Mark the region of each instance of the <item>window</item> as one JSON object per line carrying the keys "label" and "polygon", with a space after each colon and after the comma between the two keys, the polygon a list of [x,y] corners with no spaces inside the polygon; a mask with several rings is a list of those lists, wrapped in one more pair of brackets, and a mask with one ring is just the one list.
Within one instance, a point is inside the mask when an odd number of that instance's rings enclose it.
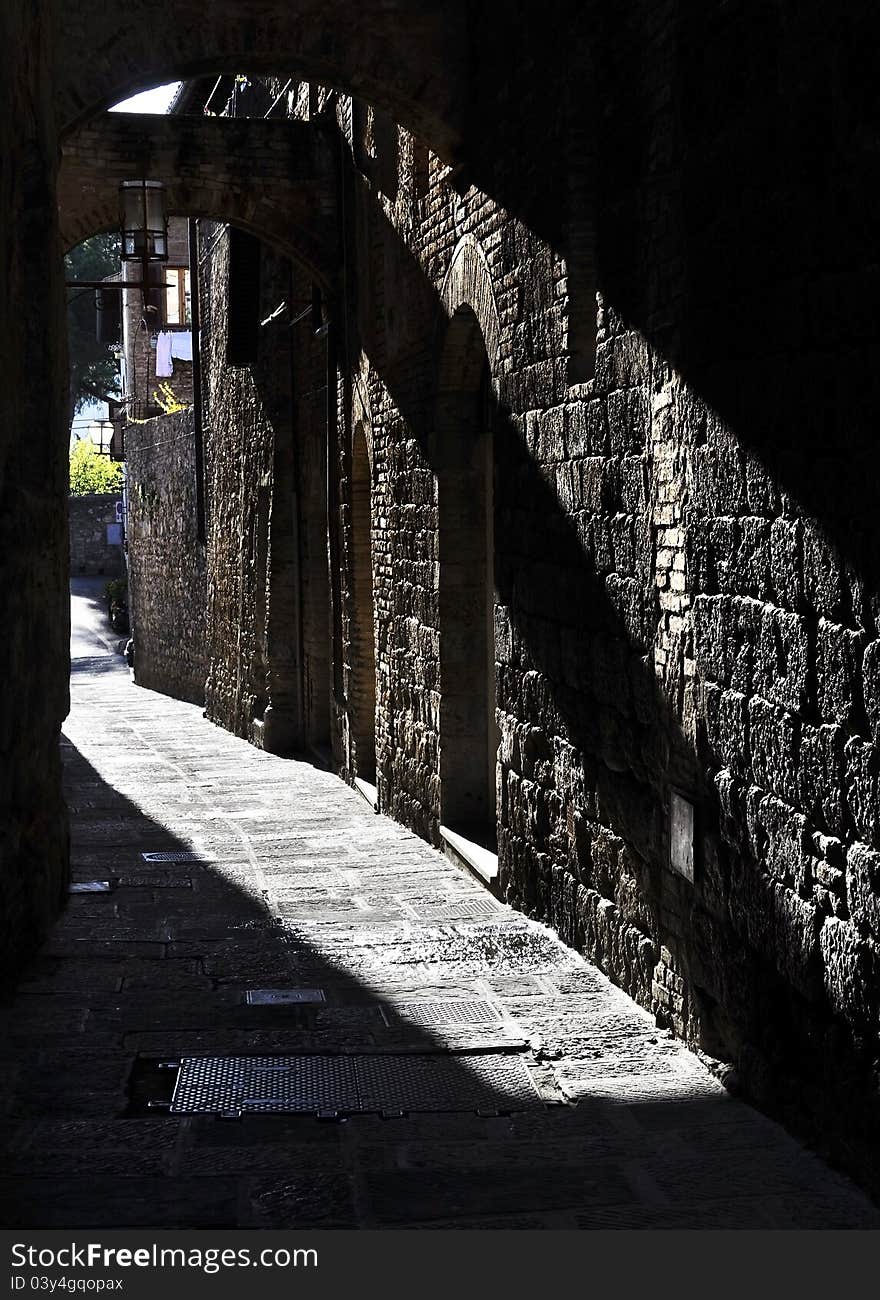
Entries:
{"label": "window", "polygon": [[164,276],[166,287],[165,314],[165,322],[167,326],[177,325],[181,326],[191,324],[191,289],[189,267],[171,267],[165,269]]}

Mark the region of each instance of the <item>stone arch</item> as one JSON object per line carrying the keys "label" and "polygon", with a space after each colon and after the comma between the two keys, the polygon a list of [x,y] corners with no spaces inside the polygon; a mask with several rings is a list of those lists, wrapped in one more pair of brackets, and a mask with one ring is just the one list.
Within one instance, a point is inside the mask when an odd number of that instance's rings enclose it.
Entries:
{"label": "stone arch", "polygon": [[137,91],[178,79],[215,74],[297,75],[366,99],[427,140],[446,161],[453,161],[461,135],[467,61],[460,56],[470,43],[465,0],[406,0],[390,7],[382,0],[283,0],[214,0],[207,5],[201,0],[128,0],[123,11],[102,0],[80,0],[60,13],[54,72],[57,123],[62,134]]}
{"label": "stone arch", "polygon": [[349,623],[349,649],[350,671],[348,699],[351,718],[350,729],[354,775],[373,785],[376,780],[376,679],[374,583],[372,549],[372,452],[363,422],[357,421],[352,434],[350,506],[351,516],[351,597]]}
{"label": "stone arch", "polygon": [[[492,377],[497,378],[499,365],[500,321],[490,270],[484,250],[476,237],[469,234],[462,237],[456,247],[440,291],[440,300],[448,321],[452,321],[461,308],[466,307],[470,310],[478,326]],[[469,332],[464,330],[454,332],[447,329],[440,357],[441,368],[438,374],[438,391],[451,385],[462,357],[454,355],[452,344],[466,344],[472,342]]]}
{"label": "stone arch", "polygon": [[374,465],[372,404],[369,389],[370,362],[365,353],[361,352],[357,364],[352,370],[352,428],[360,424],[363,430],[372,474]]}
{"label": "stone arch", "polygon": [[[439,761],[441,821],[446,827],[495,851],[498,732],[495,714],[494,569],[494,450],[491,354],[497,358],[497,316],[486,264],[475,241],[462,244],[444,285],[443,302],[453,313],[444,337],[439,360],[434,435],[434,460],[438,492],[438,583],[440,683]],[[486,339],[477,310],[486,319],[491,342]]]}
{"label": "stone arch", "polygon": [[119,183],[143,174],[165,183],[168,215],[208,218],[239,226],[303,265],[326,292],[332,290],[336,250],[334,156],[330,137],[313,123],[164,117],[111,114],[73,134],[64,147],[58,186],[58,200],[62,245],[66,251],[94,233],[119,227]]}

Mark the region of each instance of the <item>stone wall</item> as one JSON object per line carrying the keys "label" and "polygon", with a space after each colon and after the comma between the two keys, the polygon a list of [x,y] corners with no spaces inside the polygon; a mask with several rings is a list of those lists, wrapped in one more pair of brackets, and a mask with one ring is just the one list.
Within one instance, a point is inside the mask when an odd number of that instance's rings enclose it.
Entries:
{"label": "stone wall", "polygon": [[68,876],[67,821],[61,794],[58,737],[67,709],[69,620],[66,523],[67,469],[65,329],[60,259],[56,245],[55,178],[57,152],[50,77],[52,5],[40,0],[11,0],[0,9],[0,155],[3,159],[3,183],[0,187],[0,340],[3,382],[0,386],[0,552],[3,564],[0,605],[3,630],[0,667],[4,688],[0,729],[0,982],[16,975],[64,901]]}
{"label": "stone wall", "polygon": [[[202,225],[201,262],[205,422],[208,559],[207,637],[211,655],[206,690],[206,712],[211,719],[275,752],[288,751],[300,742],[300,642],[297,627],[300,592],[296,560],[297,537],[294,493],[288,316],[282,313],[257,330],[257,352],[252,366],[230,366],[226,363],[230,251],[228,229]],[[260,319],[265,319],[291,295],[289,265],[263,248],[260,269]]]}
{"label": "stone wall", "polygon": [[114,544],[107,541],[107,526],[117,522],[116,504],[122,501],[122,489],[118,493],[92,494],[71,497],[69,502],[70,566],[71,575],[107,575],[108,579],[125,576],[125,562],[122,544]]}
{"label": "stone wall", "polygon": [[125,428],[127,479],[127,532],[131,631],[135,644],[135,680],[139,685],[200,704],[204,702],[208,660],[206,644],[206,560],[204,543],[199,539],[196,506],[196,463],[193,409],[175,415],[159,417]]}
{"label": "stone wall", "polygon": [[[880,659],[874,415],[880,345],[870,198],[877,186],[876,107],[858,12],[827,24],[824,7],[632,0],[597,12],[569,5],[560,24],[524,3],[471,5],[475,34],[505,28],[505,42],[473,36],[482,76],[471,92],[456,166],[369,106],[315,86],[291,86],[285,106],[339,131],[341,244],[326,337],[295,324],[309,286],[264,252],[259,345],[252,365],[226,364],[228,237],[219,230],[205,257],[210,717],[263,745],[278,700],[280,748],[307,738],[305,655],[326,707],[337,770],[354,780],[363,739],[364,575],[373,568],[374,742],[379,807],[437,844],[450,807],[447,773],[463,736],[472,758],[497,724],[493,825],[505,898],[550,922],[677,1035],[735,1064],[742,1087],[764,1106],[798,1124],[868,1178],[876,1175],[880,893]],[[465,651],[491,598],[493,659]],[[261,116],[282,86],[268,82],[243,109]],[[320,665],[320,624],[326,599],[328,663]],[[371,499],[370,564],[360,512]]]}

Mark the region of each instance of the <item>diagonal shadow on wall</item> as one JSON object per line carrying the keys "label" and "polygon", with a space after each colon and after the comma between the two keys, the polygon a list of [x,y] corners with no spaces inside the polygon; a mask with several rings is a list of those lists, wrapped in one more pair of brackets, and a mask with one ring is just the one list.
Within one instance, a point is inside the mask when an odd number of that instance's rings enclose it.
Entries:
{"label": "diagonal shadow on wall", "polygon": [[[106,709],[104,729],[89,744],[104,771],[124,770],[127,789],[139,770],[144,797],[133,803],[66,741],[65,766],[74,830],[74,879],[110,878],[111,893],[77,895],[3,1017],[12,1052],[5,1069],[3,1219],[9,1226],[318,1227],[429,1225],[545,1227],[566,1215],[566,1226],[785,1225],[870,1214],[847,1190],[829,1210],[826,1190],[782,1133],[688,1074],[681,1086],[619,1087],[653,1053],[661,1075],[665,1049],[637,1012],[612,1067],[599,1031],[580,1062],[583,1085],[578,1106],[517,1111],[501,1087],[488,1102],[501,1116],[418,1114],[386,1119],[365,1115],[335,1125],[304,1116],[250,1115],[237,1121],[149,1112],[143,1103],[163,1092],[156,1062],[188,1055],[389,1054],[425,1057],[445,1068],[448,1083],[468,1082],[468,1052],[488,1053],[505,1039],[499,1026],[484,1024],[432,1031],[412,1021],[382,1018],[378,1002],[468,997],[477,969],[500,987],[523,1022],[545,1023],[561,1037],[598,1016],[596,976],[534,931],[519,960],[498,923],[439,927],[422,918],[403,927],[390,913],[396,898],[437,895],[438,873],[419,849],[420,871],[403,861],[384,886],[384,916],[349,921],[354,886],[328,883],[334,852],[325,827],[309,826],[309,814],[326,799],[348,798],[328,773],[290,822],[303,832],[284,847],[251,841],[286,919],[280,925],[248,881],[247,863],[217,837],[216,861],[145,864],[142,851],[188,852],[192,834],[211,839],[209,808],[215,793],[230,825],[261,787],[246,779],[233,786],[215,758],[190,746],[191,782],[163,771],[128,732],[125,714]],[[316,1009],[247,1006],[246,988],[322,987],[326,1001]],[[674,1141],[678,1162],[662,1176],[686,1187],[685,1197],[645,1194]],[[546,999],[528,987],[530,968],[559,981],[559,994]],[[348,875],[374,876],[367,855],[346,856]],[[160,798],[178,835],[142,810]],[[446,863],[450,897],[474,893]],[[281,784],[297,788],[299,764],[289,764]],[[79,691],[114,690],[104,675]],[[794,1163],[789,1166],[768,1138],[771,1129]],[[712,1156],[700,1152],[706,1128],[713,1132]],[[798,1179],[797,1205],[786,1181]],[[731,1192],[732,1167],[743,1184]]]}
{"label": "diagonal shadow on wall", "polygon": [[[568,940],[584,948],[645,1002],[651,995],[651,972],[662,945],[688,978],[692,998],[690,1031],[718,1055],[735,1056],[750,1094],[865,1170],[861,1145],[843,1130],[877,1126],[867,1079],[878,983],[869,945],[863,944],[855,966],[857,986],[843,1016],[828,996],[816,940],[822,914],[799,906],[798,861],[814,849],[793,844],[771,859],[772,837],[754,822],[725,775],[729,764],[748,763],[723,721],[685,701],[684,660],[695,652],[685,640],[661,684],[651,654],[658,623],[650,469],[644,450],[651,394],[668,384],[682,355],[683,303],[669,328],[640,308],[620,259],[611,258],[601,285],[607,303],[593,392],[563,466],[542,458],[542,424],[510,415],[503,382],[494,420],[499,462],[496,583],[512,635],[499,676],[499,708],[519,720],[536,749],[527,778],[536,807],[526,834],[507,828],[502,873],[511,899],[551,920]],[[777,394],[799,390],[774,443],[768,443],[764,383],[749,384],[738,363],[724,362],[679,403],[673,435],[704,449],[704,516],[731,508],[725,476],[729,466],[741,510],[796,516],[796,545],[817,553],[814,588],[796,605],[813,641],[821,610],[830,617],[874,584],[873,546],[856,546],[845,502],[851,473],[847,454],[834,459],[829,497],[806,460],[785,455],[785,431],[798,427],[805,404],[801,378],[779,386]],[[431,358],[423,354],[420,384],[411,383],[412,355],[391,363],[367,338],[362,341],[397,412],[386,427],[390,440],[415,436],[429,464],[433,421]],[[683,788],[698,803],[698,880],[696,890],[667,870],[668,786]],[[408,308],[420,320],[442,320],[440,304],[421,267],[375,204],[371,218],[398,260],[395,274]],[[707,559],[696,526],[688,540],[693,595],[716,594],[723,549]],[[607,393],[618,393],[630,411],[621,449],[608,422]],[[838,831],[816,796],[805,834]],[[728,631],[752,639],[756,675],[746,691],[761,691],[757,660],[764,628]],[[767,673],[785,679],[789,647],[777,639]],[[743,592],[772,604],[771,577]],[[805,718],[816,705],[816,676],[806,682]],[[805,1095],[801,1068],[823,1082]],[[863,713],[854,711],[850,729],[857,735]],[[684,384],[703,372],[689,365]],[[681,728],[690,709],[689,735]]]}

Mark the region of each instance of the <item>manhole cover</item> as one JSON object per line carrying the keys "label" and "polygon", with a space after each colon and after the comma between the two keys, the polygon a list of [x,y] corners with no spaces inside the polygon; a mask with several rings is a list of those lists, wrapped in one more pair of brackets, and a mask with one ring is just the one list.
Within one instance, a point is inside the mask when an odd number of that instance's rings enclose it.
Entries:
{"label": "manhole cover", "polygon": [[199,855],[192,851],[153,851],[140,853],[144,862],[157,863],[192,863],[202,861]]}
{"label": "manhole cover", "polygon": [[487,1001],[463,999],[386,1004],[381,1009],[387,1024],[402,1023],[424,1026],[497,1022],[500,1018],[498,1009]]}
{"label": "manhole cover", "polygon": [[323,1115],[365,1112],[389,1113],[439,1111],[520,1111],[544,1106],[524,1061],[504,1054],[462,1055],[453,1056],[329,1056],[184,1058],[181,1062],[170,1107],[174,1114],[301,1113]]}

